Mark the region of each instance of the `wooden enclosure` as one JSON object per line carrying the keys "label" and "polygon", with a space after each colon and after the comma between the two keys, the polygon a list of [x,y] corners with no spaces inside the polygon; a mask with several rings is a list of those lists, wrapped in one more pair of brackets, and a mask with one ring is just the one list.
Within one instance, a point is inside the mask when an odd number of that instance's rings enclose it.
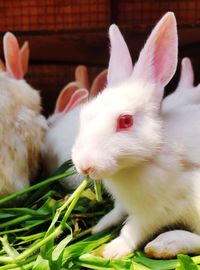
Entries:
{"label": "wooden enclosure", "polygon": [[[65,84],[74,79],[74,68],[79,64],[84,64],[88,66],[91,78],[92,78],[107,65],[109,53],[108,28],[111,23],[118,24],[128,44],[134,61],[136,60],[139,52],[151,28],[164,13],[168,11],[174,11],[176,15],[178,23],[179,41],[179,57],[187,56],[191,57],[195,68],[196,82],[200,82],[200,0],[194,0],[112,0],[22,0],[18,1],[14,0],[7,0],[5,1],[0,1],[0,32],[1,40],[3,35],[6,31],[10,31],[17,35],[21,45],[27,39],[30,43],[30,67],[27,75],[27,79],[36,89],[40,90],[43,98],[44,110],[46,115],[52,112],[58,93]],[[177,81],[178,73],[173,82],[169,85],[168,89],[173,89]],[[3,57],[1,41],[0,45],[0,57]]]}

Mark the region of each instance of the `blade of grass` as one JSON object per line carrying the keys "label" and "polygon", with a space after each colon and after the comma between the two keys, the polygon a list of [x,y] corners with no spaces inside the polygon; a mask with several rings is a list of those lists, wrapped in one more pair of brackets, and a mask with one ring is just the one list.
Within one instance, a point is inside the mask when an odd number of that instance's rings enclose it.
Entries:
{"label": "blade of grass", "polygon": [[196,270],[198,269],[196,264],[194,262],[189,256],[180,254],[179,256],[178,254],[178,260],[180,264],[180,266],[175,269],[179,270]]}
{"label": "blade of grass", "polygon": [[46,270],[50,270],[50,268],[49,261],[45,259],[44,259],[39,255],[37,258],[37,259],[34,264],[33,269],[34,270],[41,270],[45,269]]}
{"label": "blade of grass", "polygon": [[95,192],[97,201],[100,202],[102,201],[102,197],[101,184],[101,180],[95,180],[94,183]]}
{"label": "blade of grass", "polygon": [[65,172],[67,173],[60,174],[49,178],[39,183],[27,188],[23,190],[10,195],[1,199],[0,200],[0,205],[1,205],[7,202],[17,198],[18,197],[26,193],[28,193],[34,190],[41,188],[41,187],[49,185],[55,181],[59,180],[59,179],[67,177],[73,174],[73,172]]}
{"label": "blade of grass", "polygon": [[[64,224],[69,216],[75,205],[80,197],[82,192],[86,187],[89,181],[89,179],[85,179],[82,183],[75,191],[67,201],[58,209],[59,213],[64,210],[69,205],[67,210],[59,226],[54,229],[48,236],[48,234],[39,242],[30,248],[29,248],[23,252],[18,256],[15,259],[17,262],[22,261],[39,249],[40,247],[44,245],[49,241],[59,236],[59,235],[63,230],[63,228],[66,228],[66,225]],[[12,263],[13,261],[14,260],[10,257],[2,257],[1,255],[0,260],[2,262],[8,262]],[[54,225],[57,220],[54,222],[53,220]],[[69,203],[70,203],[71,203],[70,206]]]}
{"label": "blade of grass", "polygon": [[4,235],[4,237],[1,237],[0,240],[2,243],[3,248],[8,255],[15,260],[15,257],[19,255],[19,253],[12,247],[10,245],[8,241],[7,235]]}
{"label": "blade of grass", "polygon": [[0,223],[0,228],[3,228],[17,224],[27,220],[31,218],[31,215],[24,215],[26,216],[19,217],[9,221],[5,222],[1,224]]}
{"label": "blade of grass", "polygon": [[170,270],[174,269],[179,266],[180,266],[180,264],[177,259],[169,260],[156,260],[141,256],[139,257],[134,257],[133,260],[134,261],[137,263],[141,264],[147,267],[148,267],[153,270]]}
{"label": "blade of grass", "polygon": [[17,241],[19,239],[26,242],[31,242],[29,241],[35,240],[44,236],[45,232],[40,232],[32,235],[24,236],[16,236]]}
{"label": "blade of grass", "polygon": [[[39,211],[39,209],[37,210],[32,210],[34,209],[19,207],[21,208],[3,208],[2,207],[1,212],[6,212],[13,213],[15,215],[21,215],[28,214],[32,216],[38,216],[36,217],[44,216],[46,213]],[[1,220],[1,215],[0,218]]]}
{"label": "blade of grass", "polygon": [[200,256],[195,256],[191,258],[193,259],[191,260],[193,260],[195,264],[200,264]]}
{"label": "blade of grass", "polygon": [[33,228],[38,226],[46,222],[46,220],[39,220],[41,221],[36,221],[38,222],[31,225],[27,226],[23,228],[18,229],[6,230],[2,232],[0,232],[0,235],[8,234],[13,233],[21,232],[25,231],[29,231]]}
{"label": "blade of grass", "polygon": [[29,258],[25,261],[23,263],[25,264],[21,264],[22,266],[20,269],[18,265],[14,263],[10,264],[7,264],[3,266],[0,266],[0,270],[13,270],[11,269],[19,270],[23,270],[21,269],[25,270],[32,269],[33,265],[34,265],[34,261],[35,261],[37,256],[33,255],[35,256],[33,256]]}
{"label": "blade of grass", "polygon": [[131,265],[131,260],[113,260],[105,259],[101,257],[97,257],[90,254],[85,254],[78,258],[78,265],[85,267],[86,267],[89,269],[118,269],[129,270]]}
{"label": "blade of grass", "polygon": [[67,245],[72,239],[72,235],[69,235],[61,241],[54,249],[52,253],[52,260],[54,261],[58,260],[58,259],[60,255],[64,250],[64,249]]}
{"label": "blade of grass", "polygon": [[75,243],[65,248],[63,256],[63,267],[68,266],[69,262],[76,259],[80,256],[86,253],[88,253],[105,243],[112,239],[116,234],[116,231],[111,232],[113,233],[107,233],[111,230],[105,230],[94,235],[90,236],[83,240]]}
{"label": "blade of grass", "polygon": [[47,231],[47,234],[55,224],[57,221],[62,211],[64,211],[71,202],[73,202],[73,200],[75,200],[70,209],[70,211],[68,208],[68,210],[65,214],[61,223],[63,225],[68,217],[69,214],[70,216],[71,211],[74,207],[78,200],[81,194],[88,184],[90,179],[86,178],[73,193],[69,198],[61,207],[56,210],[56,213]]}

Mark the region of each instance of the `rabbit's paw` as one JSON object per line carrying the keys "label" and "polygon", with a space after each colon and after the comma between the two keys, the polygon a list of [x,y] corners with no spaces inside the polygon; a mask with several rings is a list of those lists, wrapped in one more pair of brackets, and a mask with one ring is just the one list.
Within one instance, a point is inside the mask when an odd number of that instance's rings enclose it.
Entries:
{"label": "rabbit's paw", "polygon": [[164,233],[160,235],[155,239],[146,245],[144,251],[145,249],[145,253],[150,257],[161,259],[167,259],[175,257],[178,253],[182,253],[184,250],[183,251],[182,241],[176,237],[169,237],[172,236],[167,233]]}
{"label": "rabbit's paw", "polygon": [[94,228],[93,227],[92,233],[96,233],[110,227],[120,224],[125,218],[125,214],[117,209],[118,208],[115,208],[107,214],[101,219],[100,220]]}
{"label": "rabbit's paw", "polygon": [[92,233],[95,233],[110,227],[117,225],[121,223],[125,220],[126,214],[121,206],[118,202],[115,202],[115,205],[113,209],[102,218],[100,220],[94,228],[93,227]]}
{"label": "rabbit's paw", "polygon": [[111,226],[113,224],[109,225],[111,224],[107,222],[107,220],[106,216],[104,217],[93,227],[92,232],[93,234],[101,231]]}
{"label": "rabbit's paw", "polygon": [[111,259],[117,259],[127,255],[132,252],[132,250],[125,240],[120,236],[119,236],[106,245],[105,246],[102,251],[102,255],[104,258]]}

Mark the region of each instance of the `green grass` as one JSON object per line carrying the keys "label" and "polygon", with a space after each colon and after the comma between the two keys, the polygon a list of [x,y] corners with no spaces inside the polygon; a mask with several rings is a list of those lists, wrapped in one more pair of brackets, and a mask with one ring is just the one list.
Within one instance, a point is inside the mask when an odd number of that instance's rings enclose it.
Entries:
{"label": "green grass", "polygon": [[116,269],[145,270],[149,269],[160,270],[168,270],[172,269],[181,270],[200,269],[200,256],[191,257],[184,255],[179,255],[177,259],[171,260],[153,260],[146,257],[143,252],[138,251],[120,260],[106,260],[97,255],[98,250],[101,246],[115,237],[119,233],[119,228],[108,230],[92,235],[90,234],[92,228],[102,216],[112,208],[112,204],[106,196],[101,196],[99,184],[94,187],[89,184],[89,179],[85,179],[79,187],[73,192],[63,190],[58,181],[60,179],[68,176],[74,173],[70,168],[71,164],[67,162],[57,170],[53,176],[30,187],[25,190],[4,198],[0,200],[0,270],[6,269],[10,270],[15,269],[23,270],[27,269],[40,270],[59,270],[69,269],[73,270],[84,269]]}

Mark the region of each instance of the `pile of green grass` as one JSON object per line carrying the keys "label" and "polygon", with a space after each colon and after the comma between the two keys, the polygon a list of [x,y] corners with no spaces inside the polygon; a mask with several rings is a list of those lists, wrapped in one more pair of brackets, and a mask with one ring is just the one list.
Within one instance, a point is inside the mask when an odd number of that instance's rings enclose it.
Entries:
{"label": "pile of green grass", "polygon": [[119,270],[123,269],[142,270],[150,269],[159,270],[168,270],[172,269],[181,270],[185,270],[200,269],[200,256],[191,257],[184,255],[179,255],[177,259],[171,260],[153,260],[148,258],[140,251],[133,253],[126,257],[120,260],[107,260],[98,256],[98,251],[102,245],[114,238],[120,230],[107,230],[91,236],[91,230],[98,220],[101,217],[112,208],[112,204],[105,195],[100,203],[96,198],[94,187],[89,184],[89,180],[85,179],[82,183],[73,193],[65,191],[60,186],[58,180],[74,173],[70,168],[70,163],[67,162],[51,177],[23,191],[4,198],[0,200],[0,270],[7,269],[23,270],[27,269],[40,270],[60,270],[69,269],[73,270],[84,269],[115,269]]}

